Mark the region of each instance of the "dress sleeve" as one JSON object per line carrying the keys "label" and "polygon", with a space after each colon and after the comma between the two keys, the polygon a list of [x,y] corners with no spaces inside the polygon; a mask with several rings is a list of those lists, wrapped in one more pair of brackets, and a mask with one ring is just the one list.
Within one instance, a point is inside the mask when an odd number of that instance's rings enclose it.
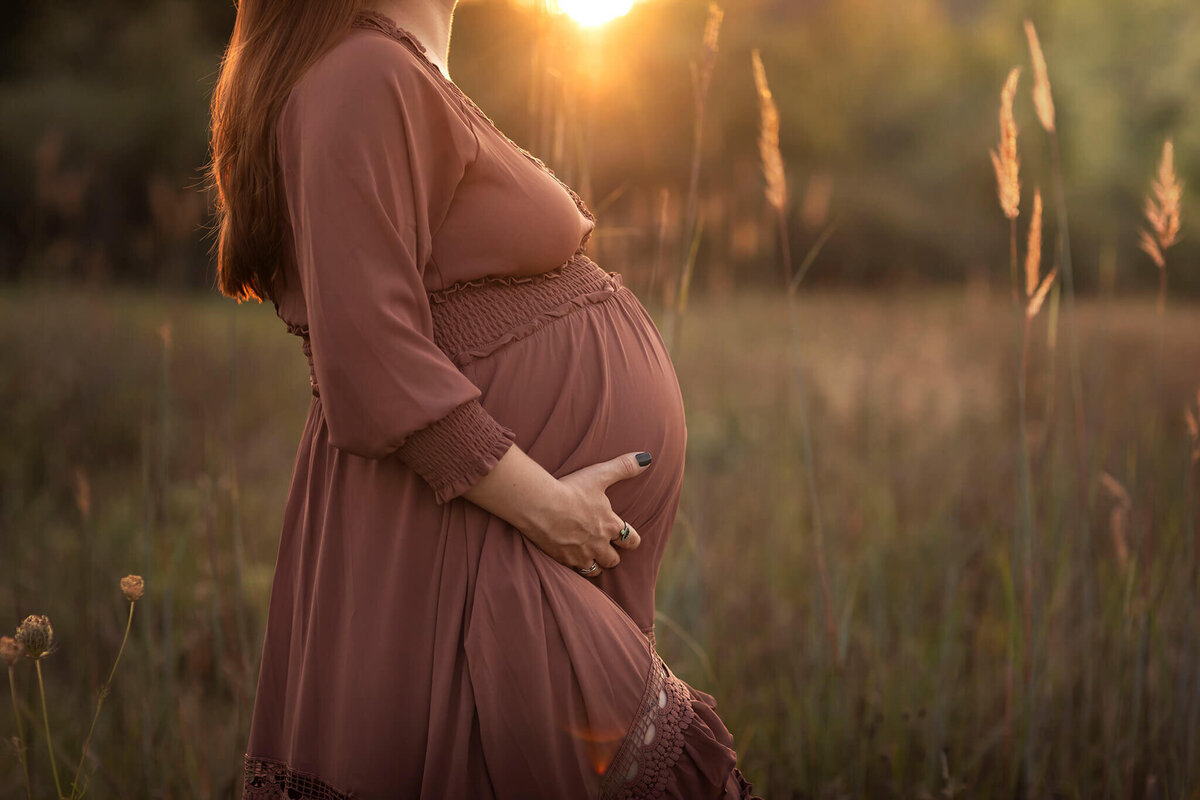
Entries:
{"label": "dress sleeve", "polygon": [[478,151],[478,139],[419,66],[390,41],[380,39],[333,50],[299,81],[281,111],[278,128],[278,153],[297,266],[306,306],[313,363],[331,445],[366,458],[400,457],[432,487],[440,504],[457,497],[490,471],[515,440],[515,433],[495,420],[479,402],[481,391],[434,343],[431,309],[422,276],[431,254],[431,240],[470,161]]}

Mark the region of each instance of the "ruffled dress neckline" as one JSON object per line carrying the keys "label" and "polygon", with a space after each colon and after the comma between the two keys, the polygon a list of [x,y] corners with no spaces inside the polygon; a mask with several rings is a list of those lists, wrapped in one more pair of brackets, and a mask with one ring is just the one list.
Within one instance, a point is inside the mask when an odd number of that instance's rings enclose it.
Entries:
{"label": "ruffled dress neckline", "polygon": [[593,228],[586,233],[576,253],[583,251],[593,232],[597,221],[595,216],[578,193],[559,178],[545,162],[528,151],[505,134],[487,114],[453,81],[430,59],[426,48],[416,36],[398,24],[389,16],[372,8],[359,9],[352,26],[376,29],[396,40],[409,45],[419,57],[420,61],[475,115],[520,153],[557,182],[570,196],[583,216],[592,222]]}

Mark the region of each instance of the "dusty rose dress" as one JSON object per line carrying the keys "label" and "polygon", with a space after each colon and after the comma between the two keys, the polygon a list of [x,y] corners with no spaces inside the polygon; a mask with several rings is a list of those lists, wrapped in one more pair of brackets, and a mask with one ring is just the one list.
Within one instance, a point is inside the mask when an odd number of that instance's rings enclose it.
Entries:
{"label": "dusty rose dress", "polygon": [[[313,399],[296,457],[278,554],[244,773],[246,798],[742,798],[751,796],[713,699],[674,677],[653,648],[654,583],[680,496],[686,441],[684,410],[675,373],[653,321],[617,272],[605,272],[583,253],[596,221],[581,200],[538,160],[513,143],[426,57],[422,43],[379,12],[363,11],[347,34],[300,79],[278,119],[277,140],[292,236],[283,280],[272,294],[277,312],[309,356]],[[654,459],[641,475],[609,488],[613,509],[641,533],[644,544],[596,582],[549,558],[508,523],[459,496],[490,470],[514,442],[556,477],[626,452],[648,450]]]}

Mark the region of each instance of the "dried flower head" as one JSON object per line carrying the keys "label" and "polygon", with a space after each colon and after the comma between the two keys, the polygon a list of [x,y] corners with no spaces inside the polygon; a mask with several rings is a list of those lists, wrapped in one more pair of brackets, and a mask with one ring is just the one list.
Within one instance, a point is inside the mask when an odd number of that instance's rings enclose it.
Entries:
{"label": "dried flower head", "polygon": [[1010,71],[1002,92],[999,116],[1001,137],[998,151],[990,151],[997,179],[999,201],[1005,216],[1010,219],[1016,219],[1019,213],[1020,195],[1019,170],[1019,157],[1017,147],[1017,129],[1013,112],[1013,105],[1018,83],[1020,68],[1015,67]]}
{"label": "dried flower head", "polygon": [[126,576],[120,580],[120,586],[123,593],[127,600],[131,602],[135,602],[141,599],[144,595],[145,587],[143,577],[131,574]]}
{"label": "dried flower head", "polygon": [[27,657],[38,659],[48,654],[53,646],[53,631],[50,621],[46,615],[29,615],[18,627],[15,638]]}
{"label": "dried flower head", "polygon": [[779,213],[783,213],[787,200],[786,177],[779,141],[780,120],[777,108],[770,90],[759,50],[755,48],[752,53],[755,82],[760,103],[761,119],[761,127],[759,145],[766,183],[766,199]]}
{"label": "dried flower head", "polygon": [[1048,74],[1047,66],[1036,30],[1031,20],[1026,20],[1024,24],[1029,44],[1034,74],[1033,100],[1039,120],[1046,131],[1052,133],[1055,129],[1055,111]]}
{"label": "dried flower head", "polygon": [[[1163,153],[1155,180],[1152,185],[1152,193],[1146,197],[1145,213],[1151,227],[1151,232],[1143,231],[1142,246],[1160,268],[1165,267],[1163,253],[1179,240],[1180,226],[1180,210],[1183,186],[1175,174],[1173,142],[1169,138],[1164,142]],[[1152,232],[1154,248],[1149,247]]]}
{"label": "dried flower head", "polygon": [[21,656],[22,650],[22,646],[13,638],[8,636],[0,637],[0,659],[7,663],[9,667],[13,667]]}

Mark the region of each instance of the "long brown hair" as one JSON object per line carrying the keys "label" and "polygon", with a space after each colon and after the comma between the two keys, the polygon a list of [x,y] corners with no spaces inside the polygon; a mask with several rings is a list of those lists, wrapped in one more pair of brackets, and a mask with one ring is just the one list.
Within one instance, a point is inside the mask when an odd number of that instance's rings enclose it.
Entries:
{"label": "long brown hair", "polygon": [[285,237],[290,234],[279,180],[274,132],[277,119],[289,93],[304,71],[346,32],[365,0],[238,0],[234,29],[222,61],[211,101],[210,160],[205,169],[206,187],[213,192],[214,203],[218,289],[225,295],[241,301],[267,299],[281,267]]}

